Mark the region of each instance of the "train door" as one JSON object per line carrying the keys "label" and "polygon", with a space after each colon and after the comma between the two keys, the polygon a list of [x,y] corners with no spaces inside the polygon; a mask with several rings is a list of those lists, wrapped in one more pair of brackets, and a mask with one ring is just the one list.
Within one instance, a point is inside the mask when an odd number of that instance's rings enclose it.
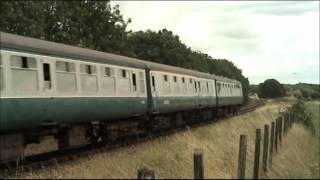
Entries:
{"label": "train door", "polygon": [[157,103],[158,99],[157,97],[158,97],[156,89],[155,79],[155,75],[151,73],[151,90],[153,105],[153,109],[154,111],[157,107]]}
{"label": "train door", "polygon": [[200,90],[199,81],[198,81],[195,79],[194,83],[195,93],[196,107],[199,107],[201,105],[200,96]]}
{"label": "train door", "polygon": [[217,108],[219,103],[218,102],[219,98],[218,97],[218,92],[217,94],[218,90],[218,85],[217,80],[213,80],[213,87],[214,95],[216,102],[215,100],[215,105]]}
{"label": "train door", "polygon": [[129,92],[133,95],[134,99],[133,101],[127,101],[130,108],[129,111],[131,111],[132,115],[135,116],[139,115],[141,114],[141,110],[143,105],[139,103],[140,104],[136,104],[136,102],[140,102],[140,88],[138,91],[138,73],[135,71],[130,71],[131,78],[130,76],[129,78],[131,82],[130,87],[131,85],[131,92]]}
{"label": "train door", "polygon": [[41,76],[42,82],[42,91],[46,93],[50,93],[54,90],[53,75],[53,71],[54,63],[53,61],[41,59],[41,63],[42,77]]}

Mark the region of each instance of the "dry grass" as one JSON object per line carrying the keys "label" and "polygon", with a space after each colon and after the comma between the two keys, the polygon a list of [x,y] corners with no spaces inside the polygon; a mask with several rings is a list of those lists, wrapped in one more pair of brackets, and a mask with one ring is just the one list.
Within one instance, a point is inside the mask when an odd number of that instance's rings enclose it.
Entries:
{"label": "dry grass", "polygon": [[[193,150],[196,148],[202,148],[204,153],[205,178],[236,178],[237,170],[239,134],[247,134],[248,153],[247,156],[247,170],[246,174],[248,178],[252,178],[252,173],[255,132],[255,128],[263,128],[264,124],[269,124],[276,116],[279,111],[280,106],[288,104],[288,102],[270,102],[265,106],[258,108],[256,111],[205,126],[181,132],[171,136],[163,137],[135,146],[126,147],[109,152],[97,154],[88,158],[82,158],[40,170],[36,170],[33,172],[19,172],[11,178],[118,178],[136,178],[137,169],[143,166],[155,170],[156,178],[193,178]],[[274,158],[275,165],[270,173],[270,177],[302,177],[306,178],[311,177],[309,173],[301,173],[299,176],[291,173],[298,171],[303,172],[310,169],[308,165],[312,162],[312,155],[315,150],[320,150],[316,146],[314,137],[305,129],[296,124],[289,134],[284,139],[280,152]],[[293,172],[289,171],[285,167],[289,169],[293,162],[298,162],[294,167]],[[302,168],[300,171],[295,168]],[[287,170],[284,173],[283,169]]]}
{"label": "dry grass", "polygon": [[316,136],[320,137],[320,102],[319,100],[317,101],[310,101],[306,103],[306,105],[308,113],[310,113],[312,118],[313,125],[315,128],[315,132]]}
{"label": "dry grass", "polygon": [[271,170],[265,178],[288,178],[292,179],[313,178],[318,179],[320,178],[319,169],[320,165],[319,156],[320,152],[319,147],[319,139],[312,134],[309,130],[305,129],[302,125],[298,124],[294,124],[293,127],[284,138],[279,151],[273,158],[273,164]]}

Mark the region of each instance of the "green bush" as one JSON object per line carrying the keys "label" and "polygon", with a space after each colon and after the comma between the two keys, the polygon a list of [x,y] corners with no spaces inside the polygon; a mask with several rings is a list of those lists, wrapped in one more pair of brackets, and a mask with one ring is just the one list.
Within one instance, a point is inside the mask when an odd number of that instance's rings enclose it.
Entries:
{"label": "green bush", "polygon": [[285,90],[282,84],[280,84],[277,80],[273,79],[267,79],[264,83],[260,83],[258,87],[258,96],[261,98],[272,98],[283,97],[285,94]]}
{"label": "green bush", "polygon": [[304,126],[308,128],[314,133],[315,133],[315,129],[314,125],[312,121],[312,115],[307,111],[305,102],[304,102],[303,98],[298,98],[297,102],[292,106],[293,117],[294,121],[299,122],[301,122]]}

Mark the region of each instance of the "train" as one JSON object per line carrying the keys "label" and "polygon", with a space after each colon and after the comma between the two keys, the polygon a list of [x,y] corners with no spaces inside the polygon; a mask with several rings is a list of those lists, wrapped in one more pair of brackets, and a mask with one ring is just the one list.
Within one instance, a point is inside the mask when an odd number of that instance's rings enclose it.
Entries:
{"label": "train", "polygon": [[28,144],[39,143],[46,136],[52,136],[57,140],[58,148],[63,149],[79,146],[87,143],[104,142],[113,142],[120,138],[186,125],[195,121],[200,121],[206,119],[213,119],[220,114],[235,113],[243,103],[242,83],[236,80],[216,75],[182,68],[94,50],[7,33],[0,32],[0,150],[0,162],[7,161],[23,157],[24,151]]}

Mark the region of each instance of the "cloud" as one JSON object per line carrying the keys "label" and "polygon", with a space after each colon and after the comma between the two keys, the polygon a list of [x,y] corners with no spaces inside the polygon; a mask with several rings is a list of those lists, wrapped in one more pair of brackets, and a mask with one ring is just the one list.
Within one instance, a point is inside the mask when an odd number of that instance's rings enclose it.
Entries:
{"label": "cloud", "polygon": [[306,2],[292,1],[280,1],[276,2],[272,1],[267,1],[265,2],[255,3],[242,6],[241,8],[245,10],[251,11],[251,12],[260,14],[279,15],[298,15],[303,14],[308,12],[317,11],[319,10],[319,2],[313,1]]}
{"label": "cloud", "polygon": [[231,61],[243,70],[244,75],[248,77],[251,83],[258,83],[263,81],[268,78],[274,78],[284,83],[293,83],[302,82],[319,83],[319,1],[306,2],[302,1],[262,1],[258,2],[246,1],[203,1],[199,2],[191,1],[180,2],[158,1],[120,1],[112,2],[112,4],[119,4],[121,12],[125,18],[131,18],[132,22],[127,28],[134,31],[150,29],[156,31],[165,28],[172,31],[180,37],[181,41],[195,50],[199,50],[210,55],[214,58],[225,58]]}

